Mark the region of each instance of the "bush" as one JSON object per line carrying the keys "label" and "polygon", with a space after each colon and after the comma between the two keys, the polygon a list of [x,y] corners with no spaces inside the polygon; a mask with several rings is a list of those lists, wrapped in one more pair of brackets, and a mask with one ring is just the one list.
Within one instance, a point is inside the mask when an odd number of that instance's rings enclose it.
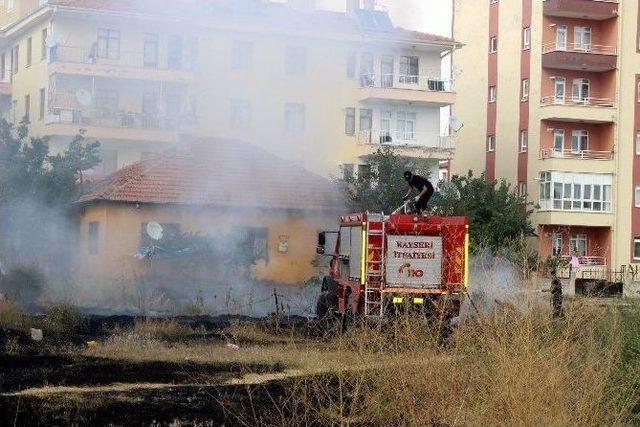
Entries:
{"label": "bush", "polygon": [[86,332],[88,328],[88,319],[76,308],[67,304],[59,304],[51,306],[45,311],[44,320],[44,328],[53,332],[71,334]]}
{"label": "bush", "polygon": [[3,277],[0,276],[0,291],[14,300],[24,302],[32,302],[39,297],[45,282],[43,275],[37,267],[31,266],[14,266],[9,271],[7,275]]}
{"label": "bush", "polygon": [[160,320],[156,321],[148,320],[141,320],[135,322],[133,333],[149,338],[158,340],[173,341],[179,340],[194,334],[196,332],[190,326],[173,320]]}
{"label": "bush", "polygon": [[23,311],[13,303],[9,301],[0,301],[0,329],[26,330],[27,324],[27,318]]}

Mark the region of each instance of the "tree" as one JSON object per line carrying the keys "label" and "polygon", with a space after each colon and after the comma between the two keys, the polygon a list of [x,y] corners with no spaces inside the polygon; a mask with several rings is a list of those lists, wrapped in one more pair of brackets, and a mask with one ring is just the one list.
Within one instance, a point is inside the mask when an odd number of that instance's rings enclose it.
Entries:
{"label": "tree", "polygon": [[395,154],[391,147],[382,147],[368,158],[368,167],[355,176],[348,176],[338,180],[345,192],[346,198],[352,209],[374,212],[391,212],[402,204],[407,185],[403,177],[403,172],[409,170],[429,178],[427,161],[423,159],[402,157]]}
{"label": "tree", "polygon": [[532,211],[532,205],[526,201],[526,197],[518,196],[506,181],[488,181],[483,173],[480,177],[474,177],[470,170],[466,176],[453,176],[450,183],[442,193],[436,203],[436,212],[445,215],[466,215],[470,224],[470,232],[471,242],[474,247],[488,247],[495,251],[507,247],[522,237],[532,236],[534,232],[530,219]]}
{"label": "tree", "polygon": [[11,263],[21,263],[52,266],[67,258],[67,248],[74,231],[70,214],[73,207],[72,203],[80,194],[84,185],[82,172],[92,168],[100,163],[98,142],[86,143],[82,133],[74,137],[67,148],[60,154],[53,155],[49,153],[48,137],[28,137],[28,122],[24,119],[18,126],[14,126],[0,119],[0,257]]}

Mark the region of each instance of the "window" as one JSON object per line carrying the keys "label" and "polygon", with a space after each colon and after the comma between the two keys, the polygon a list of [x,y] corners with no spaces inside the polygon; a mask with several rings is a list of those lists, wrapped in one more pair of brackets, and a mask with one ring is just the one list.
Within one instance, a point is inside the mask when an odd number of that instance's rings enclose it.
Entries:
{"label": "window", "polygon": [[106,89],[98,89],[95,93],[95,102],[96,114],[100,117],[112,117],[118,111],[119,99],[118,93],[116,90]]}
{"label": "window", "polygon": [[565,25],[559,25],[561,26],[556,26],[556,49],[561,50],[566,50],[567,46],[567,26]]}
{"label": "window", "polygon": [[554,98],[556,103],[564,103],[565,97],[565,95],[566,81],[564,77],[555,77],[554,80]]}
{"label": "window", "polygon": [[523,28],[523,33],[522,46],[523,50],[529,49],[530,48],[531,38],[531,28],[529,27],[525,27],[527,28]]}
{"label": "window", "polygon": [[492,152],[495,151],[495,136],[493,135],[491,135],[487,137],[487,150],[488,152]]}
{"label": "window", "polygon": [[244,41],[234,41],[232,45],[232,70],[237,71],[247,71],[251,70],[252,66],[253,58],[253,52],[254,48],[252,42]]}
{"label": "window", "polygon": [[147,91],[143,92],[142,101],[142,111],[143,115],[148,116],[153,116],[157,115],[158,111],[158,93],[154,90],[150,90],[152,91]]}
{"label": "window", "polygon": [[526,78],[522,80],[521,95],[521,100],[523,101],[527,101],[529,97],[529,79]]}
{"label": "window", "polygon": [[371,109],[366,109],[362,108],[360,109],[359,124],[359,128],[361,132],[366,131],[370,132],[372,129],[372,117],[373,113]]}
{"label": "window", "polygon": [[553,133],[554,137],[554,151],[559,152],[563,152],[564,150],[564,133],[565,135],[564,129],[554,129]]}
{"label": "window", "polygon": [[360,81],[361,86],[366,87],[370,87],[374,85],[375,81],[374,71],[373,54],[367,52],[361,53],[360,68]]}
{"label": "window", "polygon": [[640,207],[640,186],[636,186],[635,189],[635,207]]}
{"label": "window", "polygon": [[491,103],[496,102],[497,96],[497,87],[495,86],[490,86],[489,89],[489,103]]}
{"label": "window", "polygon": [[575,254],[578,256],[587,256],[587,236],[584,234],[575,234],[571,236],[570,241],[571,255]]}
{"label": "window", "polygon": [[243,227],[238,230],[240,247],[242,248],[242,252],[246,254],[251,254],[255,260],[263,260],[267,263],[269,259],[268,254],[268,229],[265,227]]}
{"label": "window", "polygon": [[381,58],[381,86],[387,88],[394,86],[394,57],[391,55],[383,55]]}
{"label": "window", "polygon": [[640,78],[637,83],[637,102],[640,102]]}
{"label": "window", "polygon": [[30,95],[25,95],[24,98],[24,117],[28,122],[30,119]]}
{"label": "window", "polygon": [[352,164],[342,164],[342,169],[343,179],[347,180],[353,177],[354,169],[354,165]]}
{"label": "window", "polygon": [[44,87],[39,90],[39,120],[43,120],[45,116],[45,104],[46,98],[45,91]]}
{"label": "window", "polygon": [[173,35],[169,37],[167,49],[167,65],[169,69],[175,70],[179,70],[183,68],[182,64],[183,60],[183,40],[181,36],[177,35]]}
{"label": "window", "polygon": [[355,108],[349,107],[348,106],[345,110],[345,134],[348,135],[354,135],[355,133]]}
{"label": "window", "polygon": [[522,198],[525,198],[527,195],[527,183],[525,182],[519,182],[518,185],[518,196]]}
{"label": "window", "polygon": [[640,155],[640,131],[638,131],[636,132],[635,143],[635,149],[636,155]]}
{"label": "window", "polygon": [[88,225],[88,250],[89,254],[94,255],[98,254],[99,244],[99,222],[90,222]]}
{"label": "window", "polygon": [[117,150],[103,149],[100,152],[101,163],[98,167],[99,172],[105,175],[113,173],[117,170],[117,165],[118,159]]}
{"label": "window", "polygon": [[30,67],[32,63],[32,37],[29,37],[27,40],[27,50],[26,67]]}
{"label": "window", "polygon": [[611,175],[561,172],[540,172],[540,210],[566,210],[596,212],[611,212],[611,187],[612,179]]}
{"label": "window", "polygon": [[396,129],[398,138],[403,141],[414,141],[416,137],[415,132],[416,118],[416,114],[411,112],[397,112],[397,118]]}
{"label": "window", "polygon": [[98,29],[97,52],[97,58],[114,59],[119,59],[120,51],[120,33],[118,30],[106,29]]}
{"label": "window", "polygon": [[15,125],[17,122],[17,108],[18,108],[17,104],[17,100],[13,100],[12,103],[12,107],[11,111],[12,117],[12,121]]}
{"label": "window", "polygon": [[589,135],[587,131],[583,130],[573,130],[572,133],[572,147],[571,149],[574,153],[583,151],[588,150],[588,145]]}
{"label": "window", "polygon": [[346,75],[348,79],[355,79],[356,75],[356,69],[357,57],[355,52],[349,52],[347,53],[346,62]]}
{"label": "window", "polygon": [[158,34],[151,33],[147,33],[144,35],[143,48],[143,63],[144,67],[156,68],[158,65],[158,55],[159,43]]}
{"label": "window", "polygon": [[302,75],[306,74],[307,60],[307,52],[304,47],[296,46],[289,46],[286,48],[285,69],[286,74],[291,75]]}
{"label": "window", "polygon": [[44,60],[47,58],[47,47],[46,43],[48,31],[47,28],[43,28],[41,32],[41,59]]}
{"label": "window", "polygon": [[574,79],[572,89],[572,98],[574,102],[583,103],[588,102],[589,94],[590,83],[588,79],[584,79],[580,78],[581,79]]}
{"label": "window", "polygon": [[0,81],[5,82],[7,81],[7,77],[6,66],[7,63],[6,58],[6,54],[7,53],[3,52],[0,55]]}
{"label": "window", "polygon": [[563,237],[561,233],[553,233],[552,238],[552,252],[553,256],[560,256],[562,255],[563,245]]}
{"label": "window", "polygon": [[250,101],[238,99],[233,99],[235,100],[231,100],[230,111],[230,127],[233,129],[247,129],[251,127],[252,118]]}
{"label": "window", "polygon": [[419,58],[414,56],[401,56],[399,64],[399,82],[403,84],[419,84]]}
{"label": "window", "polygon": [[497,52],[498,42],[497,37],[494,36],[490,38],[489,47],[489,53],[491,53],[492,54]]}
{"label": "window", "polygon": [[636,260],[640,259],[640,237],[636,236],[634,239],[634,254],[633,256],[635,260]]}
{"label": "window", "polygon": [[286,132],[290,134],[299,133],[303,131],[305,127],[305,107],[303,104],[291,103],[287,103],[285,106],[285,128]]}
{"label": "window", "polygon": [[587,51],[591,51],[591,39],[592,33],[590,27],[574,26],[574,46],[576,50]]}
{"label": "window", "polygon": [[393,142],[392,129],[391,131],[392,125],[392,119],[393,113],[390,111],[382,111],[380,121],[380,132],[381,130],[380,139],[381,144]]}
{"label": "window", "polygon": [[19,69],[19,45],[16,45],[13,49],[12,61],[13,67],[13,73],[14,75],[18,73]]}
{"label": "window", "polygon": [[520,152],[526,152],[528,149],[528,130],[521,130],[520,135]]}
{"label": "window", "polygon": [[7,12],[9,12],[13,11],[14,7],[14,0],[7,0]]}

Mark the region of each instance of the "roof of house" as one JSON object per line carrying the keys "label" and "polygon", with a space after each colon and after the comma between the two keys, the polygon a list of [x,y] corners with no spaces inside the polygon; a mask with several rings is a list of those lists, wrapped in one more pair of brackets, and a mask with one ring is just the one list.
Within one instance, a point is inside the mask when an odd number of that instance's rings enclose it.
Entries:
{"label": "roof of house", "polygon": [[102,201],[161,204],[201,205],[227,207],[333,211],[340,210],[344,205],[336,185],[329,180],[252,145],[240,141],[212,139],[201,139],[185,144],[189,148],[175,148],[160,153],[126,167],[93,183],[87,192],[79,198],[78,203],[88,203]]}

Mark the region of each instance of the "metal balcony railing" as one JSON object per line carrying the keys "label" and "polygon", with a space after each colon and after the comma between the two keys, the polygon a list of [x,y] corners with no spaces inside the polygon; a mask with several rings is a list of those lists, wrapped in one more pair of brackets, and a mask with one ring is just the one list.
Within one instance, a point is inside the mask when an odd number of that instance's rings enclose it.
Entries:
{"label": "metal balcony railing", "polygon": [[50,109],[47,121],[49,123],[75,124],[83,126],[91,126],[115,128],[136,129],[169,131],[174,132],[181,132],[189,130],[193,126],[194,122],[193,116],[187,115],[175,115],[163,116],[156,114],[151,114],[121,111],[89,110],[81,110],[55,107]]}
{"label": "metal balcony railing", "polygon": [[453,80],[439,77],[431,77],[415,75],[391,74],[360,74],[360,83],[361,87],[392,88],[407,89],[411,89],[432,92],[453,92]]}
{"label": "metal balcony railing", "polygon": [[553,95],[551,96],[546,96],[542,97],[540,102],[541,106],[556,105],[582,106],[593,107],[614,107],[614,102],[611,98],[589,97],[558,97]]}
{"label": "metal balcony railing", "polygon": [[442,135],[430,132],[392,131],[370,130],[372,131],[361,131],[357,133],[357,143],[363,145],[380,145],[416,148],[453,149],[452,141],[450,136]]}
{"label": "metal balcony railing", "polygon": [[[601,256],[577,256],[580,267],[587,266],[606,266],[606,258]],[[568,263],[571,261],[572,257],[571,255],[562,255],[561,257],[562,261]]]}
{"label": "metal balcony railing", "polygon": [[100,56],[95,48],[64,45],[59,45],[49,50],[49,56],[50,62],[55,63],[96,64],[131,68],[152,69],[179,70],[191,70],[191,65],[181,54],[160,62],[157,53],[151,55],[138,51],[126,51],[120,50],[116,52],[110,52],[108,57]]}
{"label": "metal balcony railing", "polygon": [[617,55],[617,48],[614,46],[600,45],[590,44],[568,43],[561,45],[556,42],[542,44],[542,53],[544,54],[552,52],[560,52],[583,53],[606,55]]}
{"label": "metal balcony railing", "polygon": [[612,160],[614,155],[614,151],[586,150],[570,150],[565,149],[561,150],[543,148],[540,151],[540,158],[543,159],[559,158],[564,159],[593,160]]}

